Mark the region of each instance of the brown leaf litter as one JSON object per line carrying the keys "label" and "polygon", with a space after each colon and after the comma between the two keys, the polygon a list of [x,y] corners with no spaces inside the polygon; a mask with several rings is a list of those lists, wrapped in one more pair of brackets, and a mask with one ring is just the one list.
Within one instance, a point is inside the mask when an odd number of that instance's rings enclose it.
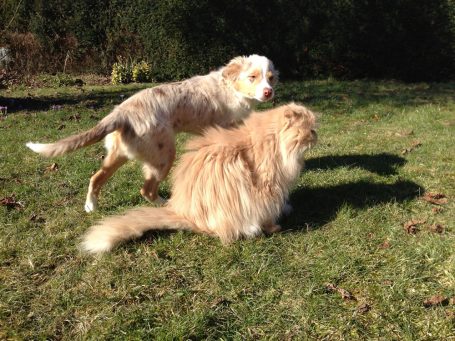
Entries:
{"label": "brown leaf litter", "polygon": [[444,228],[441,224],[433,224],[429,226],[429,228],[431,232],[440,234],[444,232],[445,229]]}
{"label": "brown leaf litter", "polygon": [[390,242],[387,240],[386,240],[378,247],[382,249],[386,249],[390,248]]}
{"label": "brown leaf litter", "polygon": [[428,308],[441,305],[442,306],[447,306],[451,300],[448,298],[441,295],[434,295],[424,301],[423,303],[424,307]]}
{"label": "brown leaf litter", "polygon": [[6,206],[9,209],[16,209],[18,210],[23,208],[26,206],[21,202],[16,200],[15,195],[16,194],[11,194],[13,195],[5,197],[1,199],[0,198],[0,203],[2,206]]}
{"label": "brown leaf litter", "polygon": [[441,207],[433,207],[432,210],[432,212],[436,214],[442,212],[443,210],[443,208]]}
{"label": "brown leaf litter", "polygon": [[401,153],[403,154],[403,155],[411,152],[415,149],[421,146],[422,144],[421,142],[417,140],[418,141],[414,141],[411,145],[411,146],[404,149],[403,149]]}
{"label": "brown leaf litter", "polygon": [[58,171],[59,167],[57,163],[52,163],[52,164],[47,167],[46,167],[45,171],[48,172],[53,172]]}
{"label": "brown leaf litter", "polygon": [[421,196],[421,199],[430,203],[437,205],[442,205],[447,203],[448,201],[448,199],[445,194],[441,193],[428,192]]}
{"label": "brown leaf litter", "polygon": [[362,303],[364,304],[359,305],[357,309],[358,312],[361,313],[366,313],[371,310],[371,306],[367,303]]}
{"label": "brown leaf litter", "polygon": [[29,220],[33,222],[40,223],[44,223],[46,221],[45,218],[42,217],[37,215],[36,213],[32,213],[32,215],[31,215]]}
{"label": "brown leaf litter", "polygon": [[423,224],[427,221],[423,220],[420,220],[412,219],[411,220],[403,224],[403,226],[405,230],[408,234],[415,234],[419,231],[418,226]]}
{"label": "brown leaf litter", "polygon": [[352,293],[345,289],[338,287],[335,285],[331,283],[327,283],[325,286],[327,292],[338,292],[341,296],[343,300],[348,301],[355,301],[357,300],[355,296]]}

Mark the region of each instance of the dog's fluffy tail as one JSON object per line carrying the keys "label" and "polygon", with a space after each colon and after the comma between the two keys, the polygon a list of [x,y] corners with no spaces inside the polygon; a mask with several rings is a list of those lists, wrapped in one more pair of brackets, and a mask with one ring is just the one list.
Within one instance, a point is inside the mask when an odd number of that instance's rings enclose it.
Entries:
{"label": "dog's fluffy tail", "polygon": [[58,156],[98,142],[110,133],[120,128],[122,125],[120,121],[113,112],[102,120],[93,128],[85,132],[65,138],[53,143],[46,144],[27,142],[26,146],[35,152],[47,157]]}
{"label": "dog's fluffy tail", "polygon": [[82,249],[90,253],[102,253],[110,250],[115,246],[124,241],[142,236],[144,232],[151,230],[191,230],[197,232],[198,228],[192,223],[186,219],[177,215],[169,207],[153,208],[141,208],[128,211],[123,215],[110,217],[100,221],[98,225],[92,226],[86,234],[82,243]]}

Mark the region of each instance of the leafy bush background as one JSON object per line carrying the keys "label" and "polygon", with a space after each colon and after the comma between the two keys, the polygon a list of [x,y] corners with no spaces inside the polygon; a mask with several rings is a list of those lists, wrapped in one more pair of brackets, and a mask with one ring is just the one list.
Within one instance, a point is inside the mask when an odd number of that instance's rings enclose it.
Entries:
{"label": "leafy bush background", "polygon": [[180,79],[198,73],[204,73],[223,64],[234,55],[257,53],[269,56],[279,68],[284,78],[312,78],[332,76],[342,78],[394,78],[406,80],[440,80],[453,78],[455,74],[455,0],[276,0],[265,3],[258,0],[245,1],[235,0],[208,1],[178,0],[102,0],[98,1],[80,0],[3,0],[0,4],[0,46],[10,46],[14,60],[10,67],[28,73],[62,71],[66,60],[66,70],[77,72],[101,72],[109,74],[112,66],[119,58],[149,61],[153,78],[157,80]]}

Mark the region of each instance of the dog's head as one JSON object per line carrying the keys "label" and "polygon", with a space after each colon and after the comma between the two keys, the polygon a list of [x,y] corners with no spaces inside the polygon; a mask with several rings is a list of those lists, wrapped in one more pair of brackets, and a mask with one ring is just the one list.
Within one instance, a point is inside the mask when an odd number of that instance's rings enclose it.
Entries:
{"label": "dog's head", "polygon": [[235,90],[241,95],[246,98],[254,99],[261,102],[270,101],[274,95],[274,87],[278,81],[278,72],[274,67],[273,63],[266,57],[257,55],[251,55],[247,57],[237,57],[231,60],[221,71],[222,75],[227,81],[231,83]]}

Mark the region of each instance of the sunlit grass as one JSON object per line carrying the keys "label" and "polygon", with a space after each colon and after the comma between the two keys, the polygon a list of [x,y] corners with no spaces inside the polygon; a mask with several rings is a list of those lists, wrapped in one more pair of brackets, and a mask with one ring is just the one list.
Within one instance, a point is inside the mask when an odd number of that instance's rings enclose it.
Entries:
{"label": "sunlit grass", "polygon": [[[291,197],[294,213],[281,221],[285,231],[267,238],[239,242],[224,248],[218,240],[206,236],[180,232],[171,234],[153,233],[141,240],[128,243],[99,259],[79,253],[78,244],[85,230],[99,218],[146,204],[138,192],[142,181],[140,166],[132,162],[123,167],[106,186],[100,199],[100,210],[91,216],[84,213],[83,206],[89,177],[99,166],[104,151],[101,143],[53,160],[42,158],[25,149],[26,141],[51,141],[91,127],[126,96],[144,85],[46,89],[20,89],[10,92],[0,91],[0,105],[7,105],[10,114],[0,121],[0,199],[13,196],[18,203],[17,208],[0,207],[0,338],[39,339],[306,339],[362,340],[367,339],[448,340],[454,337],[454,304],[425,308],[422,302],[436,294],[449,298],[455,297],[455,240],[454,236],[455,158],[454,152],[455,120],[454,84],[405,84],[394,82],[341,82],[330,80],[282,83],[277,90],[276,104],[292,101],[301,102],[320,113],[319,144],[308,156],[307,168],[294,187]],[[444,193],[448,199],[448,204],[437,206],[420,199],[425,192]],[[425,220],[415,235],[406,233],[402,224],[412,219]],[[326,289],[329,283],[350,292],[356,300],[344,300],[339,293]],[[444,226],[441,234],[432,232],[430,228],[434,223]],[[164,195],[169,195],[169,185],[166,181],[160,189]],[[57,171],[46,170],[54,161],[59,166]],[[189,137],[183,134],[178,140],[179,146]]]}

